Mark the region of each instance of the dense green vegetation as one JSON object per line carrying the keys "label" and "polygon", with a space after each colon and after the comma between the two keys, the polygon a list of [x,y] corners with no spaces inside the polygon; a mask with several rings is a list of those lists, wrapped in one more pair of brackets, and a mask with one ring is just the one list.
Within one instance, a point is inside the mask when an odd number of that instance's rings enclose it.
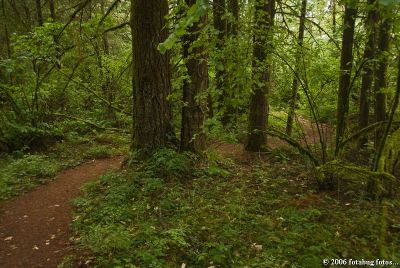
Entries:
{"label": "dense green vegetation", "polygon": [[25,0],[0,0],[0,192],[0,200],[10,199],[54,178],[59,171],[93,159],[125,155],[121,171],[107,174],[84,187],[84,195],[75,201],[74,234],[74,254],[65,258],[62,267],[321,267],[323,259],[385,259],[400,263],[400,205],[399,201],[400,157],[400,0],[164,0]]}
{"label": "dense green vegetation", "polygon": [[120,173],[110,173],[85,187],[85,196],[74,201],[78,210],[74,222],[76,232],[75,243],[83,256],[81,262],[88,261],[95,267],[179,267],[184,263],[189,267],[320,267],[322,258],[344,258],[375,259],[381,250],[389,260],[399,260],[400,242],[398,200],[384,203],[365,201],[359,188],[340,189],[341,193],[318,193],[312,172],[305,172],[300,155],[287,149],[274,151],[270,156],[252,160],[251,165],[244,165],[230,157],[221,157],[216,151],[210,151],[206,159],[200,161],[196,156],[176,153],[171,150],[161,150],[145,163],[132,159],[131,168]]}

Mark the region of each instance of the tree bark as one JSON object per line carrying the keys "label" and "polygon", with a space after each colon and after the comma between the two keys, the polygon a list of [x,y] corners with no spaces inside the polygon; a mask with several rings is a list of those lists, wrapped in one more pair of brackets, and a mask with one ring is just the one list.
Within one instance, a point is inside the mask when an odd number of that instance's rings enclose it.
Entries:
{"label": "tree bark", "polygon": [[169,53],[161,54],[156,47],[168,37],[168,29],[165,17],[168,13],[168,0],[132,0],[132,25],[133,53],[133,74],[135,83],[134,88],[134,141],[133,145],[135,149],[139,149],[143,154],[149,154],[167,144],[168,137],[171,133],[171,112],[167,97],[171,91],[171,86],[170,57]]}
{"label": "tree bark", "polygon": [[[389,58],[388,54],[389,50],[390,35],[391,25],[391,15],[389,10],[382,8],[381,11],[381,22],[379,27],[378,52],[378,64],[376,73],[374,89],[375,95],[375,118],[376,122],[382,121],[386,120],[386,94],[381,91],[388,86],[387,75],[388,64]],[[384,130],[380,129],[375,132],[375,147],[377,147],[381,138]]]}
{"label": "tree bark", "polygon": [[357,8],[347,3],[345,7],[344,22],[343,21],[344,26],[342,42],[341,60],[340,69],[339,86],[337,106],[337,110],[336,143],[336,151],[335,153],[337,156],[339,145],[343,138],[346,130],[346,124],[349,108],[349,101],[351,78],[351,72],[353,63],[353,54],[354,32],[355,21],[357,13]]}
{"label": "tree bark", "polygon": [[268,122],[268,107],[267,96],[270,90],[271,84],[270,78],[271,74],[270,53],[272,46],[271,42],[273,36],[272,29],[274,21],[275,5],[275,0],[261,1],[263,0],[256,0],[255,5],[255,14],[253,58],[253,93],[250,100],[249,117],[249,132],[246,150],[257,152],[262,150],[266,142],[266,130]]}
{"label": "tree bark", "polygon": [[[378,13],[377,9],[376,0],[368,0],[368,5],[369,9],[365,27],[368,35],[367,40],[364,51],[363,59],[365,63],[363,68],[361,88],[360,92],[359,115],[358,125],[360,129],[367,127],[369,123],[369,99],[370,91],[372,86],[374,69],[374,65],[373,60],[375,59],[376,39],[376,33],[377,31],[376,26],[378,18]],[[367,143],[368,139],[367,137],[364,137],[359,140],[359,148]]]}
{"label": "tree bark", "polygon": [[[301,5],[299,28],[297,44],[295,73],[299,74],[301,57],[302,53],[303,44],[305,27],[305,23],[307,7],[307,0],[302,0]],[[293,123],[298,97],[298,78],[296,74],[295,74],[293,79],[291,97],[289,105],[289,109],[286,128],[286,133],[289,137],[292,135]]]}
{"label": "tree bark", "polygon": [[[207,17],[203,16],[200,21],[190,28],[184,39],[183,55],[186,60],[186,64],[189,80],[185,80],[183,87],[183,101],[185,104],[182,110],[181,143],[181,150],[186,151],[200,152],[205,149],[205,136],[202,131],[202,127],[204,120],[204,114],[205,106],[198,100],[196,98],[199,94],[206,91],[208,87],[208,71],[207,60],[204,47],[200,46],[192,47],[193,43],[197,40],[200,35],[201,28],[206,24]],[[185,0],[189,7],[195,4],[197,0]]]}

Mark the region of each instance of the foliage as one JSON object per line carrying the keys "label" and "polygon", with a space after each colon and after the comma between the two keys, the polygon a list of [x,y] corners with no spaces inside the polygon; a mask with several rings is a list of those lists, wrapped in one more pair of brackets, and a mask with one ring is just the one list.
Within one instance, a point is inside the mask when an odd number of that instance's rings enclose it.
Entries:
{"label": "foliage", "polygon": [[196,3],[192,6],[186,11],[186,15],[177,23],[174,30],[170,35],[163,43],[159,44],[158,48],[161,53],[165,53],[166,51],[171,49],[179,39],[187,33],[187,29],[193,25],[194,23],[199,21],[200,17],[206,13],[208,4],[206,0],[196,0]]}
{"label": "foliage", "polygon": [[33,149],[37,148],[46,147],[46,142],[50,142],[60,140],[63,136],[61,131],[55,127],[51,125],[45,124],[40,124],[39,126],[35,127],[10,123],[4,123],[2,131],[0,134],[0,143],[5,145],[4,151],[8,152],[12,152],[17,150],[21,150]]}
{"label": "foliage", "polygon": [[[217,164],[229,160],[211,152],[207,160],[203,160],[193,172],[193,179],[175,180],[172,169],[160,177],[153,159],[145,163],[137,162],[135,168],[105,175],[97,182],[91,183],[85,187],[85,196],[76,200],[77,213],[74,220],[75,242],[80,252],[84,252],[83,261],[88,261],[95,267],[177,267],[184,263],[189,267],[311,267],[321,267],[321,258],[346,258],[354,256],[365,259],[376,258],[379,250],[376,241],[380,239],[379,227],[381,223],[379,205],[361,200],[336,200],[336,194],[317,193],[310,190],[309,173],[304,174],[304,168],[297,158],[291,160],[290,166],[277,161],[271,167],[259,162],[251,168],[227,163]],[[390,259],[399,260],[399,237],[394,228],[386,241]],[[230,168],[230,173],[209,175],[208,167],[213,165],[222,169],[227,164]],[[391,219],[388,224],[392,227],[400,216],[396,208],[395,200],[390,208]],[[180,162],[181,155],[175,155],[174,163]],[[160,151],[158,155],[167,155],[169,151]]]}
{"label": "foliage", "polygon": [[85,158],[90,159],[96,159],[109,158],[112,154],[112,148],[108,146],[102,145],[99,145],[92,147],[86,152],[85,157]]}
{"label": "foliage", "polygon": [[6,199],[22,191],[26,191],[39,184],[55,176],[60,167],[59,165],[45,156],[41,155],[26,155],[21,158],[10,162],[4,166],[0,167],[0,200]]}

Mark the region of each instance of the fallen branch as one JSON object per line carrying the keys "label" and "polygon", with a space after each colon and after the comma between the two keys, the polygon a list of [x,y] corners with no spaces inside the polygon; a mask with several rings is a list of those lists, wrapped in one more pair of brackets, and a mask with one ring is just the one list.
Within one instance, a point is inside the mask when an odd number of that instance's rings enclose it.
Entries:
{"label": "fallen branch", "polygon": [[92,122],[85,119],[70,115],[58,113],[52,113],[49,115],[60,117],[62,117],[75,120],[75,121],[82,122],[91,126],[98,129],[103,130],[116,131],[120,132],[127,133],[129,134],[130,132],[126,130],[117,128],[110,128],[98,125]]}

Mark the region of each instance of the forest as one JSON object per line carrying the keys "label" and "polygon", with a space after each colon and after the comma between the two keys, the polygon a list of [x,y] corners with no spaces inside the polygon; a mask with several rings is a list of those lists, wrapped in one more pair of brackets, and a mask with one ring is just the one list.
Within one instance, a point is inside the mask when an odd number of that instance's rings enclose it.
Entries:
{"label": "forest", "polygon": [[262,268],[400,266],[400,8],[399,0],[0,0],[0,267],[149,267]]}

